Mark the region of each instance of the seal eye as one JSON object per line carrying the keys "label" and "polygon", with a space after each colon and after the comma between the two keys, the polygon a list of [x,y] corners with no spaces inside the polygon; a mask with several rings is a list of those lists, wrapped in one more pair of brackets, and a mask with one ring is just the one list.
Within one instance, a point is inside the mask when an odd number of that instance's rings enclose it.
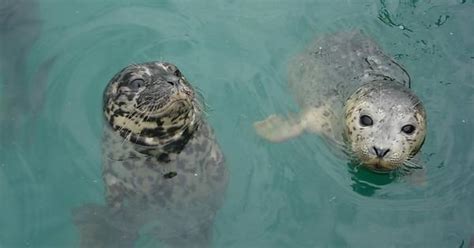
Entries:
{"label": "seal eye", "polygon": [[135,90],[143,86],[145,82],[144,81],[143,79],[135,79],[131,81],[129,85],[130,87],[130,88]]}
{"label": "seal eye", "polygon": [[415,127],[414,126],[409,124],[410,125],[407,125],[403,126],[401,130],[403,130],[401,131],[407,134],[411,134],[415,131]]}
{"label": "seal eye", "polygon": [[360,124],[363,126],[371,126],[373,125],[373,121],[372,118],[366,115],[362,115],[360,118]]}

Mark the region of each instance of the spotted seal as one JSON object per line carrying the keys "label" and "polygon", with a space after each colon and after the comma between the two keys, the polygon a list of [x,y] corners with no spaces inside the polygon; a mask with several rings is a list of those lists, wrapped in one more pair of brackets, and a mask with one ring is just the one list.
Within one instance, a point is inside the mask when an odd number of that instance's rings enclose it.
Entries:
{"label": "spotted seal", "polygon": [[138,232],[149,234],[174,247],[206,247],[210,241],[213,218],[220,207],[227,184],[228,177],[223,155],[210,126],[206,121],[201,102],[196,92],[176,66],[166,62],[151,62],[128,66],[115,75],[106,87],[103,97],[103,110],[105,122],[103,141],[103,178],[105,185],[107,208],[89,204],[75,212],[75,221],[81,231],[81,245],[85,247],[131,247],[138,237]]}
{"label": "spotted seal", "polygon": [[384,53],[378,45],[360,30],[330,34],[318,39],[290,63],[289,74],[289,84],[301,109],[300,114],[288,118],[277,115],[271,115],[267,119],[254,123],[257,134],[271,141],[280,142],[299,135],[304,132],[319,133],[334,144],[339,144],[351,157],[372,170],[386,172],[395,170],[399,168],[420,167],[410,159],[421,149],[426,133],[426,114],[422,102],[410,89],[410,76],[401,65]]}

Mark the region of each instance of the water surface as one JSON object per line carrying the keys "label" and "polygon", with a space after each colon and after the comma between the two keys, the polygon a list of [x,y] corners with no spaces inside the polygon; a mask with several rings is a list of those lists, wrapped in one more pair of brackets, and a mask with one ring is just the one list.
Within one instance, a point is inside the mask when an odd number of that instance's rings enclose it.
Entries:
{"label": "water surface", "polygon": [[[87,202],[104,202],[100,168],[101,94],[108,80],[120,69],[128,64],[154,60],[165,60],[175,63],[192,83],[202,91],[209,106],[209,122],[213,125],[228,162],[231,179],[225,204],[219,213],[214,228],[214,247],[466,247],[474,231],[474,107],[474,29],[474,2],[470,0],[422,1],[373,1],[246,0],[114,1],[45,0],[31,6],[33,21],[22,22],[30,31],[17,34],[32,43],[26,45],[2,38],[2,47],[21,48],[26,54],[19,66],[2,71],[0,95],[11,95],[18,108],[1,107],[2,135],[0,155],[0,247],[73,247],[78,245],[78,233],[71,221],[71,209]],[[365,171],[355,171],[348,166],[348,161],[335,156],[318,136],[308,135],[280,144],[270,144],[257,137],[252,128],[252,123],[274,113],[294,112],[298,110],[287,86],[287,62],[318,35],[352,28],[362,28],[404,66],[411,75],[413,89],[423,101],[427,110],[429,130],[422,154],[427,171],[422,184]],[[154,247],[145,236],[136,247]],[[12,72],[23,74],[14,80],[18,86],[10,89]],[[22,89],[42,94],[20,98]],[[44,88],[38,86],[37,71],[46,81]],[[2,64],[13,56],[3,49]],[[0,8],[0,16],[9,11]]]}

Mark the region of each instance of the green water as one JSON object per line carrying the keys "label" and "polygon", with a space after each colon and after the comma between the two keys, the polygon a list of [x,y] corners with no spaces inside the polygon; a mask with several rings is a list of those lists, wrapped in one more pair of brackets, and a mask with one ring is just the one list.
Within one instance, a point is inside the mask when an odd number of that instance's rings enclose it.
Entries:
{"label": "green water", "polygon": [[[226,200],[215,221],[213,247],[467,247],[474,230],[474,31],[474,0],[419,1],[281,0],[241,0],[115,1],[43,0],[37,7],[41,24],[22,66],[24,80],[16,82],[29,91],[43,93],[30,101],[36,107],[15,116],[15,128],[3,128],[0,155],[0,247],[77,247],[78,233],[71,221],[71,209],[87,202],[104,202],[100,168],[101,94],[108,80],[124,65],[153,60],[163,60],[176,63],[192,84],[201,89],[210,108],[209,117],[226,157],[231,179]],[[319,34],[361,27],[403,64],[411,75],[413,88],[423,101],[429,116],[429,131],[421,154],[427,170],[423,184],[362,171],[353,171],[346,160],[336,157],[320,138],[309,135],[281,144],[270,144],[256,137],[251,124],[273,113],[284,113],[298,110],[288,90],[286,78],[288,60]],[[44,90],[38,89],[34,74],[43,64],[48,73]],[[154,247],[143,238],[136,247]],[[2,117],[16,115],[4,107]],[[8,95],[3,77],[0,93]],[[19,106],[28,99],[18,98]]]}

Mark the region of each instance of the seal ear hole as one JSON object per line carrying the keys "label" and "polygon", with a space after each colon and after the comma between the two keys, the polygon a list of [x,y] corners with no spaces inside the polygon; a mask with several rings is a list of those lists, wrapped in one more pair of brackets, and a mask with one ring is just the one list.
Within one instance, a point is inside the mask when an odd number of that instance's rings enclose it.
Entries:
{"label": "seal ear hole", "polygon": [[371,117],[367,115],[362,115],[360,118],[360,124],[365,127],[366,126],[371,126],[373,125],[373,121]]}
{"label": "seal ear hole", "polygon": [[145,82],[143,79],[135,79],[131,81],[129,85],[131,89],[137,89],[143,86],[144,86]]}
{"label": "seal ear hole", "polygon": [[416,129],[413,125],[409,124],[404,126],[403,126],[401,130],[403,132],[406,134],[412,134],[415,130]]}

